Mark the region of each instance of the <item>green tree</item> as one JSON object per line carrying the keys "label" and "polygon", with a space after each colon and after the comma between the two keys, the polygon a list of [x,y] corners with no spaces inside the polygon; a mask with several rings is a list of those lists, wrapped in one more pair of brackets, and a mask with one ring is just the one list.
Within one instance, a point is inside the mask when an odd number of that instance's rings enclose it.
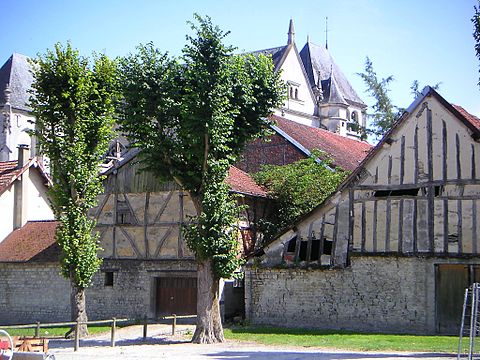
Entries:
{"label": "green tree", "polygon": [[[117,71],[116,64],[103,55],[94,56],[93,65],[68,43],[65,47],[57,43],[54,48],[39,56],[34,60],[33,73],[34,73],[33,94],[30,101],[36,121],[34,134],[37,138],[42,152],[49,158],[53,185],[50,191],[50,197],[55,216],[59,223],[56,232],[56,239],[62,251],[61,262],[62,274],[71,281],[71,308],[73,321],[87,321],[85,290],[101,263],[97,255],[99,249],[97,236],[93,231],[96,222],[89,218],[87,214],[90,208],[96,205],[96,197],[103,189],[99,173],[101,160],[108,147],[108,143],[112,135],[115,92],[117,81]],[[88,328],[84,324],[79,335],[85,336]]]}
{"label": "green tree", "polygon": [[366,60],[364,73],[356,73],[364,80],[369,95],[374,98],[376,102],[372,107],[373,113],[368,115],[372,120],[371,125],[374,127],[367,129],[367,132],[374,134],[377,138],[383,135],[393,124],[396,118],[398,111],[396,107],[393,104],[388,94],[389,90],[389,85],[393,80],[393,76],[389,76],[380,80],[378,78],[376,73],[373,68],[373,63],[367,56]]}
{"label": "green tree", "polygon": [[[471,20],[474,26],[474,30],[473,35],[475,42],[475,49],[476,55],[480,62],[480,1],[478,1],[478,7],[474,5],[474,14]],[[480,76],[479,79],[478,85],[480,86]],[[480,72],[480,66],[479,68],[479,74]]]}
{"label": "green tree", "polygon": [[[386,78],[379,79],[373,68],[373,63],[367,56],[366,60],[364,73],[357,73],[364,81],[368,94],[376,101],[372,108],[374,113],[366,114],[368,118],[372,119],[371,126],[363,130],[367,134],[372,134],[378,139],[382,137],[392,126],[398,117],[404,112],[405,108],[395,106],[389,96],[389,85],[395,79],[391,75]],[[418,80],[414,80],[410,87],[411,93],[414,98],[415,99],[422,94]],[[431,88],[438,90],[441,83],[438,83]]]}
{"label": "green tree", "polygon": [[349,173],[338,167],[333,167],[331,158],[325,152],[314,151],[309,158],[300,160],[291,164],[281,166],[273,165],[264,165],[260,171],[252,175],[257,183],[266,187],[275,201],[275,206],[269,217],[260,221],[259,228],[264,236],[262,241],[267,242],[280,231],[292,224],[301,216],[309,212],[319,205],[332,193],[336,190],[338,186],[346,177]]}
{"label": "green tree", "polygon": [[181,59],[173,59],[154,48],[152,44],[138,47],[138,53],[129,56],[122,61],[122,81],[125,99],[124,114],[121,124],[133,147],[138,147],[145,168],[158,176],[162,180],[173,180],[189,194],[196,208],[197,216],[189,227],[183,230],[186,240],[196,257],[198,286],[197,325],[192,341],[200,343],[224,342],[219,309],[219,278],[229,277],[238,266],[238,237],[234,227],[238,214],[237,204],[229,194],[225,180],[230,166],[235,163],[245,144],[266,132],[269,124],[265,118],[282,103],[283,86],[270,58],[263,56],[243,56],[233,55],[233,48],[224,45],[222,41],[227,34],[212,24],[211,19],[194,16],[199,25],[190,24],[196,36],[188,36]]}

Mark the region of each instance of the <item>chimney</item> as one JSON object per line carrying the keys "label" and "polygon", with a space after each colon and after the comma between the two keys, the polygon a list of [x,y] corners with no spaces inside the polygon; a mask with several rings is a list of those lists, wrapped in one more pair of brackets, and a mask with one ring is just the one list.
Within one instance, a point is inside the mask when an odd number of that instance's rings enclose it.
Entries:
{"label": "chimney", "polygon": [[19,144],[17,148],[18,148],[18,163],[17,167],[19,168],[23,168],[28,162],[30,158],[30,150],[28,145],[26,144]]}
{"label": "chimney", "polygon": [[[20,228],[25,225],[27,221],[28,189],[28,184],[27,180],[29,177],[29,169],[26,169],[16,180],[14,184],[14,229]],[[17,168],[20,169],[24,167],[28,163],[30,155],[29,146],[23,144],[18,146],[18,163]]]}

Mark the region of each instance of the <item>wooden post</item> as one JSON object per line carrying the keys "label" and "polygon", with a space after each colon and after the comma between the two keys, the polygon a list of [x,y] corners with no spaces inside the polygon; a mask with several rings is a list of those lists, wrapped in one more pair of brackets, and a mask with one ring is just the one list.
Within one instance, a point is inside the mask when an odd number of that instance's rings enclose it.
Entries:
{"label": "wooden post", "polygon": [[35,335],[34,337],[37,338],[41,337],[40,336],[40,322],[36,322]]}
{"label": "wooden post", "polygon": [[176,321],[176,314],[173,314],[172,325],[172,336],[175,335]]}
{"label": "wooden post", "polygon": [[78,319],[77,320],[75,327],[75,336],[74,347],[74,351],[78,351],[79,347],[79,333],[80,323]]}
{"label": "wooden post", "polygon": [[111,333],[111,347],[115,347],[115,343],[116,329],[116,318],[114,317],[112,318]]}
{"label": "wooden post", "polygon": [[147,337],[147,332],[148,320],[147,316],[144,317],[143,332],[143,339],[145,340]]}

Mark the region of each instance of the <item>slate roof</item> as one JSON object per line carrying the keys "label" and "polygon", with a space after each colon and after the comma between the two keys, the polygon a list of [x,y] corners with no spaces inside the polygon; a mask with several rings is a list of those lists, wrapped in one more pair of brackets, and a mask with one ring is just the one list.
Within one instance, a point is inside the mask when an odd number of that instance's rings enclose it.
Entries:
{"label": "slate roof", "polygon": [[[325,47],[314,44],[311,42],[307,42],[300,52],[300,56],[305,67],[311,87],[318,85],[319,71],[320,73],[320,80],[326,103],[328,99],[337,100],[342,98],[348,102],[364,107],[367,107],[355,91],[341,70],[335,62],[329,51]],[[330,94],[333,88],[335,90],[334,94]],[[323,89],[323,86],[328,86],[328,88]]]}
{"label": "slate roof", "polygon": [[231,166],[229,170],[228,176],[226,180],[232,191],[237,193],[254,196],[261,197],[267,197],[267,191],[263,188],[255,183],[255,181],[245,172],[234,166]]}
{"label": "slate roof", "polygon": [[474,115],[468,112],[462,107],[458,105],[452,104],[453,107],[469,122],[477,129],[480,130],[480,119]]}
{"label": "slate roof", "polygon": [[31,67],[28,61],[28,57],[17,53],[14,53],[0,69],[0,106],[6,103],[4,91],[8,83],[11,90],[10,102],[11,106],[17,109],[28,111],[32,109],[27,105],[30,95],[28,91],[31,87],[33,80],[33,76],[30,71]]}
{"label": "slate roof", "polygon": [[17,168],[18,160],[4,162],[0,162],[0,195],[9,188],[10,185],[31,166],[37,167],[47,182],[50,182],[50,179],[46,173],[42,165],[38,162],[37,158],[31,158],[28,162],[23,168]]}
{"label": "slate roof", "polygon": [[288,47],[288,45],[284,45],[286,46],[283,46],[267,49],[249,52],[249,54],[257,55],[262,54],[267,56],[271,56],[275,67],[275,71],[277,71],[281,65],[281,61]]}
{"label": "slate roof", "polygon": [[274,115],[270,118],[275,121],[278,128],[310,152],[316,149],[326,152],[332,157],[334,164],[346,170],[352,171],[357,168],[373,147],[368,143],[344,137],[326,130],[305,125]]}
{"label": "slate roof", "polygon": [[60,250],[55,241],[55,232],[58,222],[51,220],[49,221],[29,221],[22,227],[11,232],[0,244],[0,262],[19,262],[36,261],[40,262],[59,261]]}

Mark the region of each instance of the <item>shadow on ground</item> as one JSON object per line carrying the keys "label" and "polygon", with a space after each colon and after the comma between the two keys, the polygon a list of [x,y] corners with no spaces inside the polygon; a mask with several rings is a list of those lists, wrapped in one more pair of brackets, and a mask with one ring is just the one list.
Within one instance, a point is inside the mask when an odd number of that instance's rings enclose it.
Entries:
{"label": "shadow on ground", "polygon": [[381,353],[377,354],[369,353],[346,353],[322,351],[316,352],[277,351],[260,351],[256,352],[246,351],[225,351],[212,354],[205,354],[204,356],[211,358],[212,360],[229,359],[255,360],[266,359],[284,360],[311,359],[327,360],[334,359],[342,359],[346,360],[351,359],[431,359],[456,359],[456,356],[449,354],[430,353],[410,354],[396,354]]}
{"label": "shadow on ground", "polygon": [[[115,342],[116,346],[125,346],[148,345],[161,345],[182,344],[191,343],[187,340],[176,340],[165,337],[156,337],[154,338],[150,337],[146,339],[141,338],[133,339],[120,339]],[[86,339],[84,340],[80,340],[80,348],[85,347],[110,347],[111,343],[109,340]],[[49,345],[49,349],[58,349],[73,348],[75,343],[71,340],[65,340],[61,339],[59,340],[50,340]]]}

